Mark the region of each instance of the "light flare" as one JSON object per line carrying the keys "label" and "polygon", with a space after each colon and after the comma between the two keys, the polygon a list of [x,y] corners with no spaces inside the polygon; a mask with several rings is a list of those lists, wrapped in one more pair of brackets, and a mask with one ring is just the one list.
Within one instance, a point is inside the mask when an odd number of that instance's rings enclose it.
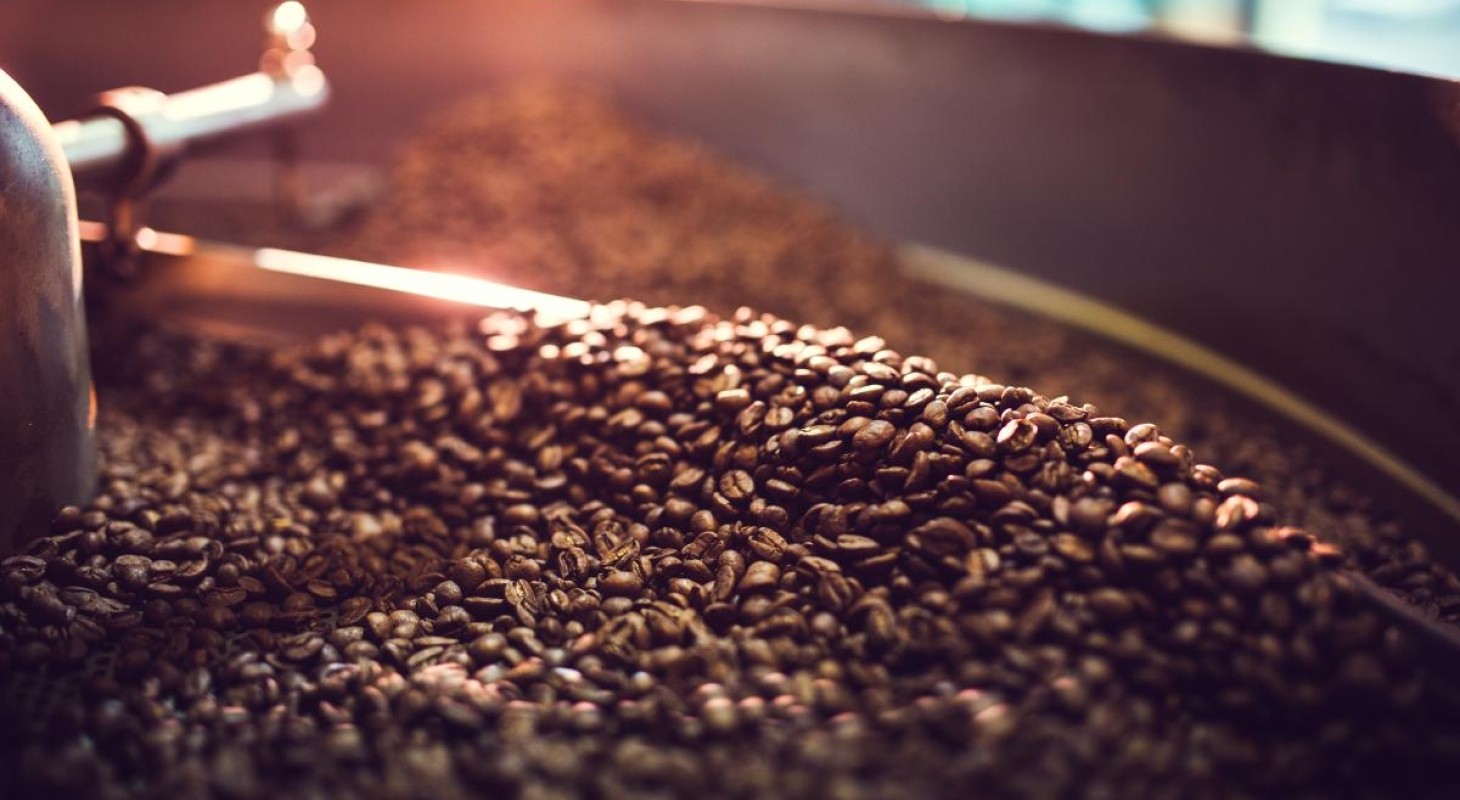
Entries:
{"label": "light flare", "polygon": [[586,318],[591,314],[592,305],[584,301],[511,286],[465,275],[429,271],[267,248],[254,252],[254,263],[260,268],[277,272],[354,284],[480,307],[533,312],[552,321],[563,321]]}
{"label": "light flare", "polygon": [[309,19],[307,11],[302,3],[295,0],[289,0],[275,7],[270,15],[269,24],[272,31],[282,34],[287,34],[300,29],[308,23]]}

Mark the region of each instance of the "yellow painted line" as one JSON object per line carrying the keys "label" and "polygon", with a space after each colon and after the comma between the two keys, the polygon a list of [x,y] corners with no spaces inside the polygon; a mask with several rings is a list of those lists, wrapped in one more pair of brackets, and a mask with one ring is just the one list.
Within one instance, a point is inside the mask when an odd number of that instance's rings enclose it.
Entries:
{"label": "yellow painted line", "polygon": [[1272,380],[1200,344],[1091,297],[1024,274],[925,245],[905,244],[899,250],[905,275],[1082,328],[1186,368],[1247,397],[1305,427],[1361,459],[1434,506],[1455,522],[1460,524],[1460,499],[1379,443]]}

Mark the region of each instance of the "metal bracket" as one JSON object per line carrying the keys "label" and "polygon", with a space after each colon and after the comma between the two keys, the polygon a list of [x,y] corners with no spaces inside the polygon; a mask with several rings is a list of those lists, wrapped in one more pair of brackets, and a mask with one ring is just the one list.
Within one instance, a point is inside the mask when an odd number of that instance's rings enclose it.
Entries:
{"label": "metal bracket", "polygon": [[94,115],[113,118],[122,124],[126,140],[126,151],[117,169],[102,190],[107,197],[107,237],[99,246],[99,255],[110,277],[126,280],[135,279],[141,254],[135,238],[143,226],[141,221],[143,198],[173,170],[183,149],[180,144],[162,145],[150,136],[142,118],[158,113],[167,102],[167,96],[157,91],[141,87],[128,87],[101,93]]}

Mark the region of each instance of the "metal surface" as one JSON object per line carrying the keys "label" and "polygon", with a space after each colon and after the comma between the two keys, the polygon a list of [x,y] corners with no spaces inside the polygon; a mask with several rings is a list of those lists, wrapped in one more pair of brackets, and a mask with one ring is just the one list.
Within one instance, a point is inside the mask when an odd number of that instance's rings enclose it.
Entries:
{"label": "metal surface", "polygon": [[96,477],[94,405],[88,358],[74,194],[68,169],[40,111],[18,85],[0,71],[0,554],[11,552],[19,541],[49,531],[50,520],[59,506],[84,500],[92,491]]}
{"label": "metal surface", "polygon": [[321,108],[328,96],[328,85],[317,67],[303,73],[282,78],[260,72],[169,96],[157,94],[131,95],[120,100],[120,109],[134,120],[146,138],[138,139],[118,117],[103,114],[57,123],[53,128],[79,185],[110,185],[129,180],[135,167],[128,163],[141,142],[161,155],[174,156],[221,138],[245,134],[264,127],[277,126]]}

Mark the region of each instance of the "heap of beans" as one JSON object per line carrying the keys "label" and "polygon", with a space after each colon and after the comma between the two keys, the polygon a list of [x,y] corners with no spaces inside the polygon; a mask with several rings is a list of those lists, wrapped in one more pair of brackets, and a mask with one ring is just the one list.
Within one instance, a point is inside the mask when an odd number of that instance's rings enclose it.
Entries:
{"label": "heap of beans", "polygon": [[61,512],[50,535],[0,564],[0,667],[30,681],[8,695],[0,779],[14,784],[5,796],[184,797],[326,796],[709,797],[1194,797],[1384,795],[1400,788],[1444,793],[1435,770],[1459,753],[1453,692],[1417,656],[1412,642],[1371,613],[1332,566],[1339,555],[1301,530],[1280,525],[1256,483],[1222,474],[1156,428],[895,353],[881,340],[754,315],[612,304],[587,321],[550,325],[507,313],[443,331],[366,329],[275,353],[147,337],[104,365],[105,485],[96,501]]}
{"label": "heap of beans", "polygon": [[[403,153],[390,196],[337,249],[366,257],[457,268],[470,263],[520,285],[587,297],[641,296],[652,305],[612,304],[591,323],[551,324],[513,314],[428,330],[365,329],[274,353],[149,334],[98,352],[104,479],[98,498],[60,514],[51,534],[0,565],[0,795],[7,797],[973,797],[1447,797],[1445,766],[1460,757],[1459,691],[1406,637],[1369,611],[1334,565],[1341,558],[1440,616],[1460,616],[1460,583],[1356,492],[1337,486],[1297,436],[1153,364],[1048,323],[899,279],[893,254],[810,202],[687,145],[637,128],[597,99],[537,88],[497,96],[450,113]],[[747,303],[820,327],[735,310]]]}
{"label": "heap of beans", "polygon": [[926,354],[954,371],[975,371],[1052,394],[1070,393],[1133,418],[1149,420],[1200,450],[1209,461],[1262,482],[1286,523],[1307,527],[1344,546],[1353,565],[1433,615],[1460,623],[1460,581],[1361,489],[1336,480],[1304,431],[1234,399],[1224,389],[1199,382],[1088,334],[903,277],[895,254],[816,203],[685,142],[643,128],[598,97],[556,87],[523,87],[470,100],[446,112],[402,151],[387,194],[363,225],[335,247],[366,258],[461,270],[473,265],[515,284],[566,295],[602,299],[632,297],[656,304],[698,303],[724,315],[745,304],[803,322],[876,333],[902,351]]}

